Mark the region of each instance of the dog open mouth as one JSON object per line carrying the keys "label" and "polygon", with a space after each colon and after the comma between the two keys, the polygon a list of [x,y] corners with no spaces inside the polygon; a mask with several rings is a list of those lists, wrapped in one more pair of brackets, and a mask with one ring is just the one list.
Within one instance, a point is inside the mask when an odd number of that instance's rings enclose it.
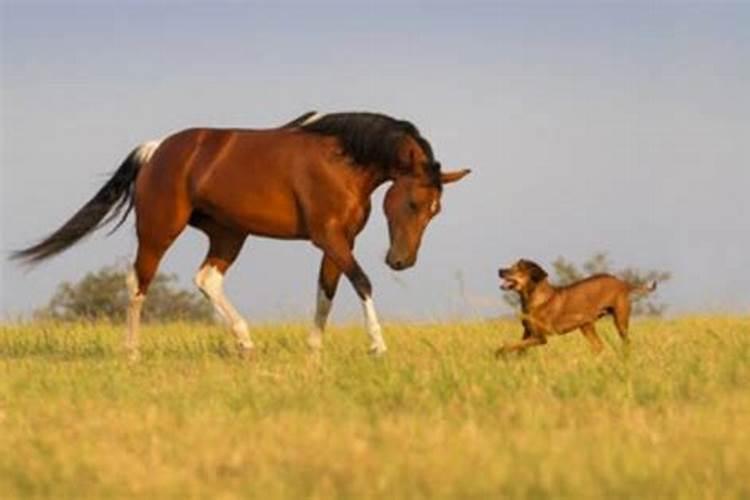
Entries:
{"label": "dog open mouth", "polygon": [[500,269],[498,273],[500,280],[501,280],[500,287],[503,290],[516,290],[519,284],[518,281],[507,275],[510,273],[507,269]]}
{"label": "dog open mouth", "polygon": [[517,287],[519,283],[515,280],[511,278],[505,277],[503,277],[500,286],[501,289],[506,291],[511,290],[515,290]]}

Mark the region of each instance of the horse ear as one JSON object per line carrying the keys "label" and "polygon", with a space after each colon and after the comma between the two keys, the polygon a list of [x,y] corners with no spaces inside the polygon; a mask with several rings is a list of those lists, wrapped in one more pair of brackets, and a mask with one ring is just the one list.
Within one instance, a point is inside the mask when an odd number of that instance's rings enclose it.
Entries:
{"label": "horse ear", "polygon": [[471,170],[467,168],[459,170],[441,173],[441,180],[442,184],[447,184],[459,181],[460,180],[471,172]]}

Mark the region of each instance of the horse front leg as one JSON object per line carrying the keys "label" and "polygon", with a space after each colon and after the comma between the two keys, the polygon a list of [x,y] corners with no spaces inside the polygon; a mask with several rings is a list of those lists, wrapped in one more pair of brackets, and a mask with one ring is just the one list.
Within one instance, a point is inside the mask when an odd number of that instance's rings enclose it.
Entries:
{"label": "horse front leg", "polygon": [[352,253],[352,246],[345,237],[337,235],[330,235],[314,243],[320,247],[328,258],[346,275],[360,299],[362,304],[366,331],[370,341],[369,352],[374,355],[383,355],[387,350],[372,298],[372,287],[369,279],[357,262]]}
{"label": "horse front leg", "polygon": [[336,265],[328,256],[324,255],[321,262],[318,283],[317,299],[313,327],[309,334],[308,341],[308,345],[312,350],[317,351],[322,347],[323,335],[327,322],[341,274],[341,270]]}
{"label": "horse front leg", "polygon": [[369,353],[376,356],[383,355],[388,350],[382,335],[382,330],[377,315],[372,297],[372,287],[369,279],[356,261],[353,259],[351,270],[345,272],[355,290],[360,298],[362,304],[366,331],[370,340]]}

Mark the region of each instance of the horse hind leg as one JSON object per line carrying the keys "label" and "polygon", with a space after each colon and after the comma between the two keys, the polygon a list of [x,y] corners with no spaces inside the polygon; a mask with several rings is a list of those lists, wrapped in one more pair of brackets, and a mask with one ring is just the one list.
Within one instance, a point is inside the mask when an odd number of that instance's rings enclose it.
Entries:
{"label": "horse hind leg", "polygon": [[132,361],[136,361],[139,357],[138,342],[139,344],[139,329],[142,305],[145,299],[145,292],[142,292],[139,283],[138,274],[135,264],[126,275],[126,284],[128,291],[128,305],[126,314],[127,318],[127,327],[125,336],[124,345],[129,357]]}
{"label": "horse hind leg", "polygon": [[235,338],[241,356],[248,357],[253,353],[254,345],[250,337],[247,323],[226,296],[223,289],[223,282],[225,273],[235,260],[245,241],[246,235],[233,232],[214,223],[202,220],[198,227],[208,235],[210,241],[208,253],[194,279],[195,283],[201,291],[211,302],[216,312],[229,326]]}
{"label": "horse hind leg", "polygon": [[127,314],[127,327],[124,344],[129,357],[132,361],[136,361],[140,358],[139,349],[139,333],[142,307],[149,287],[157,271],[160,260],[177,235],[172,235],[155,241],[139,237],[137,255],[133,266],[126,277],[129,299]]}
{"label": "horse hind leg", "polygon": [[164,207],[164,203],[156,204],[153,197],[148,196],[152,192],[146,191],[141,199],[136,202],[136,223],[138,239],[138,249],[133,267],[126,277],[129,299],[127,314],[127,326],[124,344],[131,360],[137,360],[139,356],[139,334],[142,307],[149,287],[156,273],[162,257],[174,241],[186,227],[190,213],[190,209],[187,203],[180,203],[181,199],[173,198],[175,203]]}

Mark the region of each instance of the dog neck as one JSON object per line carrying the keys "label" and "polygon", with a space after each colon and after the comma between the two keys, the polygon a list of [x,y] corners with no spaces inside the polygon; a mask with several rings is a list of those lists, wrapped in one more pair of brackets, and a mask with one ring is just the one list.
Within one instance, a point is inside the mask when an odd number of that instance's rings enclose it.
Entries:
{"label": "dog neck", "polygon": [[555,289],[550,285],[549,280],[545,279],[526,289],[520,293],[521,299],[521,303],[523,312],[527,312],[547,302],[554,294]]}

